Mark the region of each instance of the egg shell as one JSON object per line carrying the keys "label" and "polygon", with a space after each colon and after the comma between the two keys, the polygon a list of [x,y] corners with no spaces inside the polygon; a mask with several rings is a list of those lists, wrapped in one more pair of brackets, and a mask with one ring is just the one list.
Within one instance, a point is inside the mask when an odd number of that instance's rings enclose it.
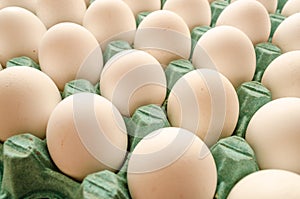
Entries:
{"label": "egg shell", "polygon": [[217,175],[215,163],[213,157],[204,142],[190,132],[184,129],[174,128],[164,128],[153,132],[144,138],[135,148],[129,160],[127,177],[130,193],[133,199],[173,198],[172,199],[186,198],[190,199],[209,198],[213,198],[216,187],[217,179]]}
{"label": "egg shell", "polygon": [[40,138],[45,138],[46,126],[50,115],[56,105],[60,102],[61,98],[59,91],[52,80],[47,75],[36,69],[24,66],[13,66],[0,71],[0,118],[1,122],[0,129],[0,140],[3,141],[14,135],[25,133],[31,133]]}
{"label": "egg shell", "polygon": [[[254,75],[256,66],[256,59],[255,50],[250,39],[243,32],[238,29],[234,27],[228,26],[220,26],[211,29],[204,34],[199,40],[196,45],[193,55],[192,60],[193,65],[197,68],[208,68],[217,69],[221,73],[227,77],[236,89],[243,83],[246,82],[251,81]],[[207,60],[202,57],[208,56],[212,63],[213,64],[208,64]]]}
{"label": "egg shell", "polygon": [[254,45],[262,42],[266,42],[269,37],[271,29],[271,24],[268,12],[264,6],[259,2],[251,0],[239,0],[228,5],[223,11],[220,15],[216,22],[216,26],[225,25],[229,25],[238,28],[244,32],[251,40]]}
{"label": "egg shell", "polygon": [[283,16],[287,16],[287,17],[299,12],[300,12],[300,1],[298,0],[288,0],[284,6],[281,12],[281,13]]}
{"label": "egg shell", "polygon": [[300,41],[299,37],[300,33],[300,13],[297,13],[290,16],[283,21],[278,27],[274,33],[272,40],[272,43],[278,46],[279,46],[282,51],[283,52],[287,52],[295,50],[300,50]]}
{"label": "egg shell", "polygon": [[300,174],[300,160],[299,156],[300,146],[300,135],[299,130],[300,126],[299,122],[300,112],[300,98],[279,98],[281,99],[274,100],[261,107],[254,115],[250,121],[246,133],[246,140],[252,147],[256,155],[259,167],[262,169],[282,169],[291,171]]}
{"label": "egg shell", "polygon": [[143,21],[139,25],[136,34],[134,42],[134,48],[148,52],[158,60],[164,68],[168,65],[171,61],[183,58],[188,59],[190,55],[191,45],[191,38],[189,28],[181,17],[175,13],[171,11],[163,10],[158,10],[160,11],[155,11],[146,16]]}
{"label": "egg shell", "polygon": [[76,79],[85,79],[90,81],[91,83],[96,84],[99,80],[103,64],[102,53],[98,43],[94,36],[87,30],[83,27],[74,23],[65,22],[55,25],[48,30],[43,37],[39,49],[40,66],[42,70],[52,78],[60,90],[63,90],[65,84],[70,81]]}
{"label": "egg shell", "polygon": [[[267,10],[270,13],[275,13],[277,7],[278,1],[279,0],[254,0],[260,2]],[[230,3],[233,3],[234,2],[238,0],[231,0]]]}
{"label": "egg shell", "polygon": [[114,40],[124,40],[132,44],[134,38],[136,27],[136,23],[134,15],[129,7],[126,3],[121,0],[97,0],[91,4],[87,10],[83,20],[83,26],[87,28],[96,38],[101,46],[102,50],[104,51],[108,43]]}
{"label": "egg shell", "polygon": [[38,62],[38,47],[40,43],[42,37],[46,31],[46,29],[42,22],[31,12],[23,8],[17,7],[7,7],[0,10],[0,47],[0,61],[1,65],[5,67],[7,61],[15,57],[23,56],[27,56],[34,60],[34,61]]}
{"label": "egg shell", "polygon": [[150,12],[158,10],[160,10],[161,6],[161,0],[123,0],[131,9],[135,16],[136,17],[141,12],[146,12],[144,11]]}
{"label": "egg shell", "polygon": [[275,99],[283,97],[300,97],[300,50],[292,51],[285,53],[278,57],[270,63],[263,75],[262,82],[272,93],[272,98]]}
{"label": "egg shell", "polygon": [[300,193],[299,189],[300,185],[300,176],[294,173],[282,170],[263,170],[251,174],[247,176],[240,181],[234,186],[229,195],[227,199],[241,199],[239,198],[248,199],[258,198],[271,199],[283,199],[281,198],[297,199],[300,197]]}
{"label": "egg shell", "polygon": [[56,106],[49,119],[46,136],[48,149],[52,159],[61,171],[77,180],[81,180],[89,174],[99,171],[106,170],[114,171],[120,168],[126,155],[127,143],[127,137],[125,124],[118,110],[107,100],[99,95],[88,93],[79,93],[66,98]]}
{"label": "egg shell", "polygon": [[115,55],[107,62],[101,75],[100,84],[101,95],[112,101],[114,105],[118,108],[122,115],[131,116],[138,107],[150,104],[154,104],[161,105],[165,99],[167,87],[165,73],[157,60],[149,54],[143,51],[137,50],[126,50]]}
{"label": "egg shell", "polygon": [[34,13],[35,13],[36,9],[36,4],[37,0],[1,0],[0,3],[0,9],[7,7],[18,6],[16,7],[21,7],[30,11]]}
{"label": "egg shell", "polygon": [[48,29],[49,28],[56,24],[63,22],[71,22],[81,24],[86,10],[86,5],[84,0],[66,0],[62,1],[52,0],[36,0],[36,13],[37,15],[45,25]]}
{"label": "egg shell", "polygon": [[237,95],[233,86],[226,77],[214,70],[208,69],[199,69],[188,73],[182,77],[177,81],[172,89],[168,99],[167,112],[168,118],[172,126],[177,127],[184,128],[194,133],[204,141],[209,147],[216,143],[218,139],[230,136],[233,132],[236,125],[239,113],[239,104]]}
{"label": "egg shell", "polygon": [[196,27],[199,26],[209,26],[211,21],[211,11],[209,3],[207,0],[168,0],[164,5],[163,9],[165,10],[169,10],[174,12],[183,18],[186,23],[191,31]]}

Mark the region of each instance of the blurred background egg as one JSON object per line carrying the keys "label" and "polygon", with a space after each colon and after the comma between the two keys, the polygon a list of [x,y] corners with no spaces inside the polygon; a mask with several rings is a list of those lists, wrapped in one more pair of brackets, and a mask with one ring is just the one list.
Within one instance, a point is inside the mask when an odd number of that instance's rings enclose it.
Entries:
{"label": "blurred background egg", "polygon": [[209,199],[213,198],[215,192],[217,181],[217,173],[215,163],[212,155],[204,142],[192,133],[184,129],[174,128],[164,128],[153,132],[144,138],[135,148],[129,160],[127,176],[129,189],[132,198],[137,199],[151,199],[166,198],[179,199],[183,198],[190,199],[195,199],[204,198]]}
{"label": "blurred background egg", "polygon": [[37,15],[45,25],[48,29],[49,28],[54,25],[63,22],[71,22],[81,24],[86,10],[86,5],[84,0],[66,0],[62,1],[58,0],[35,0],[37,1],[36,6],[36,13]]}
{"label": "blurred background egg", "polygon": [[251,146],[255,152],[260,169],[282,169],[291,171],[300,174],[300,159],[299,155],[300,147],[300,135],[299,131],[300,125],[299,121],[300,115],[300,98],[280,98],[268,103],[258,110],[251,119],[246,132],[246,140]]}
{"label": "blurred background egg", "polygon": [[190,55],[191,47],[191,38],[189,29],[186,23],[180,16],[175,13],[171,11],[163,10],[158,10],[160,11],[155,11],[146,16],[143,20],[139,25],[136,34],[134,42],[134,46],[136,49],[143,50],[149,53],[157,59],[164,68],[172,61],[174,60],[183,58],[188,59]]}
{"label": "blurred background egg", "polygon": [[8,7],[0,10],[0,61],[1,65],[5,67],[7,61],[15,57],[25,56],[29,57],[38,63],[38,47],[40,43],[42,37],[46,31],[46,29],[42,22],[31,12],[23,8],[17,7]]}
{"label": "blurred background egg", "polygon": [[36,9],[36,4],[37,0],[1,0],[0,3],[0,9],[7,7],[15,6],[24,8],[34,13],[35,13]]}
{"label": "blurred background egg", "polygon": [[251,174],[245,177],[236,184],[231,191],[227,199],[252,199],[256,198],[263,199],[281,199],[285,198],[292,199],[297,199],[300,197],[300,193],[299,189],[300,185],[300,176],[294,173],[283,170],[262,170]]}
{"label": "blurred background egg", "polygon": [[102,52],[96,39],[88,30],[78,24],[66,22],[55,25],[47,31],[42,39],[39,49],[40,66],[43,72],[44,72],[50,76],[56,84],[59,89],[63,90],[65,84],[70,81],[76,79],[85,79],[90,81],[91,83],[96,84],[99,80],[103,65]]}
{"label": "blurred background egg", "polygon": [[144,105],[153,104],[161,105],[166,97],[166,89],[167,91],[166,79],[164,71],[157,60],[152,56],[144,51],[136,50],[127,50],[115,55],[106,64],[102,72],[100,80],[100,85],[101,95],[110,100],[118,109],[122,115],[131,116],[137,108]]}
{"label": "blurred background egg", "polygon": [[284,97],[300,97],[300,50],[296,51],[292,51],[285,53],[278,57],[270,63],[263,75],[262,81],[263,85],[267,87],[271,91],[273,99]]}
{"label": "blurred background egg", "polygon": [[123,0],[131,9],[135,16],[136,17],[141,12],[145,12],[145,11],[149,12],[153,11],[160,10],[161,6],[161,0]]}
{"label": "blurred background egg", "polygon": [[218,139],[230,136],[233,132],[237,122],[239,113],[239,104],[237,95],[234,88],[227,78],[217,71],[209,69],[199,69],[188,73],[178,80],[172,89],[168,99],[167,112],[168,118],[172,126],[177,127],[184,128],[194,133],[204,141],[209,147],[216,143]]}
{"label": "blurred background egg", "polygon": [[298,0],[288,0],[284,6],[281,12],[282,15],[287,17],[299,12],[300,12],[300,1]]}
{"label": "blurred background egg", "polygon": [[124,40],[132,44],[134,37],[136,28],[136,24],[135,17],[130,8],[124,1],[120,0],[97,0],[90,5],[87,10],[83,22],[83,26],[87,28],[97,39],[103,51],[104,51],[107,45],[110,41],[117,40]]}
{"label": "blurred background egg", "polygon": [[44,73],[36,69],[23,66],[16,66],[14,67],[10,67],[0,71],[0,119],[1,123],[0,128],[0,140],[3,141],[14,135],[25,133],[31,133],[40,138],[45,138],[46,126],[51,113],[55,107],[61,100],[60,92],[59,91],[52,80]]}
{"label": "blurred background egg", "polygon": [[[195,47],[193,55],[192,60],[193,65],[197,68],[209,68],[216,69],[230,80],[230,81],[236,89],[244,82],[251,81],[255,72],[256,64],[256,57],[254,48],[250,39],[243,32],[238,29],[234,27],[228,26],[220,26],[211,29],[204,34],[199,40]],[[207,60],[202,57],[207,56],[213,61],[213,65],[208,64]]]}
{"label": "blurred background egg", "polygon": [[196,27],[199,26],[209,26],[211,22],[211,11],[209,3],[207,0],[167,0],[163,8],[165,10],[169,10],[174,12],[183,18],[186,23],[191,31]]}
{"label": "blurred background egg", "polygon": [[57,105],[50,116],[47,128],[46,136],[48,149],[52,159],[59,169],[64,173],[80,181],[89,174],[99,171],[106,170],[114,171],[120,168],[125,158],[127,149],[127,135],[124,121],[117,109],[107,100],[99,95],[88,93],[79,93],[66,98]]}
{"label": "blurred background egg", "polygon": [[272,39],[272,43],[278,46],[279,46],[282,51],[282,52],[286,52],[296,50],[300,50],[300,41],[299,37],[300,33],[300,13],[297,13],[290,16],[283,21],[278,27],[275,31]]}
{"label": "blurred background egg", "polygon": [[[254,0],[260,2],[267,10],[270,13],[275,13],[277,7],[278,1],[279,0]],[[230,3],[233,3],[234,2],[238,0],[231,0]]]}
{"label": "blurred background egg", "polygon": [[252,0],[239,0],[232,3],[225,8],[220,15],[216,22],[216,26],[225,25],[229,25],[238,28],[244,32],[250,39],[254,45],[262,42],[266,42],[269,37],[271,29],[271,24],[268,12],[264,6],[260,2]]}

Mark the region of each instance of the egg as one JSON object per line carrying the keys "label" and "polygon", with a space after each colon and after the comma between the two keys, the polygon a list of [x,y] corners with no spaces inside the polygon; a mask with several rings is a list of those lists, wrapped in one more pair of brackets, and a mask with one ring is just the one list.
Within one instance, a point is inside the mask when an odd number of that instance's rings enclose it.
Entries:
{"label": "egg", "polygon": [[87,8],[90,4],[90,0],[85,0],[85,1]]}
{"label": "egg", "polygon": [[0,9],[7,7],[15,6],[24,8],[34,13],[35,13],[36,7],[36,1],[38,0],[1,0],[0,3]]}
{"label": "egg", "polygon": [[145,17],[138,27],[135,38],[134,42],[134,46],[136,49],[143,50],[149,53],[157,59],[164,68],[172,61],[178,59],[188,59],[190,55],[191,47],[191,38],[189,29],[186,23],[180,16],[175,13],[171,11],[163,10],[159,10],[151,13]]}
{"label": "egg", "polygon": [[[279,0],[254,0],[260,2],[267,10],[269,13],[275,13],[277,7],[278,1]],[[231,0],[230,2],[232,3],[238,0]]]}
{"label": "egg", "polygon": [[161,6],[161,0],[123,0],[131,9],[135,16],[136,17],[141,12],[146,12],[144,11],[150,12],[158,10],[160,10]]}
{"label": "egg", "polygon": [[243,31],[250,39],[254,45],[262,42],[266,42],[269,37],[271,29],[271,24],[268,12],[264,6],[259,2],[251,0],[240,0],[235,2],[234,2],[227,6],[220,15],[216,22],[216,26],[224,25],[228,25],[236,27]]}
{"label": "egg", "polygon": [[157,60],[152,56],[144,51],[136,50],[127,50],[113,56],[106,64],[100,78],[100,85],[101,95],[110,100],[118,109],[122,115],[131,116],[138,107],[150,104],[154,104],[161,105],[166,97],[166,89],[167,91],[166,79],[164,71]]}
{"label": "egg", "polygon": [[203,141],[190,132],[184,129],[174,128],[164,128],[153,132],[144,138],[142,140],[133,151],[128,164],[127,179],[130,193],[133,199],[168,199],[166,198],[178,199],[182,198],[193,199],[205,198],[209,199],[213,198],[215,192],[217,181],[217,175],[216,166],[213,157],[208,148]]}
{"label": "egg", "polygon": [[300,1],[298,0],[288,0],[284,6],[281,12],[281,13],[283,16],[287,16],[287,17],[296,13],[300,12]]}
{"label": "egg", "polygon": [[46,135],[48,150],[53,161],[62,172],[80,181],[89,174],[99,171],[106,170],[114,171],[120,168],[126,156],[127,142],[127,136],[125,124],[118,110],[107,100],[99,95],[88,93],[79,93],[66,98],[57,105],[51,114],[47,127]]}
{"label": "egg", "polygon": [[287,97],[274,100],[265,105],[256,112],[250,121],[246,133],[246,140],[252,147],[256,155],[259,167],[262,169],[282,169],[291,171],[300,174],[300,160],[299,156],[300,146],[300,137],[299,130],[300,126],[299,122],[300,112],[300,98]]}
{"label": "egg", "polygon": [[40,43],[42,37],[46,31],[46,29],[42,22],[31,12],[23,8],[17,7],[8,7],[0,10],[0,47],[0,62],[3,67],[5,67],[7,61],[15,57],[24,56],[29,57],[38,63],[38,47]]}
{"label": "egg", "polygon": [[294,173],[283,170],[263,170],[251,174],[247,176],[241,180],[234,186],[229,195],[227,199],[242,199],[240,198],[247,199],[260,198],[267,199],[280,199],[285,198],[292,199],[296,199],[300,198],[300,193],[299,189],[300,185],[300,176]]}
{"label": "egg", "polygon": [[136,29],[136,24],[135,17],[130,8],[126,3],[121,0],[97,0],[91,4],[87,10],[83,20],[83,26],[87,28],[96,38],[101,46],[102,50],[104,51],[108,43],[115,40],[124,40],[132,44],[134,37]]}
{"label": "egg", "polygon": [[196,27],[199,26],[209,26],[211,21],[211,11],[209,2],[206,0],[168,0],[164,5],[163,9],[165,10],[169,10],[174,12],[183,18],[186,23],[191,31]]}
{"label": "egg", "polygon": [[66,22],[55,25],[48,30],[43,37],[39,49],[40,66],[43,72],[49,75],[54,81],[59,89],[63,90],[65,84],[70,81],[76,79],[85,79],[90,81],[91,83],[96,84],[99,80],[103,65],[102,52],[96,39],[88,30],[78,24]]}
{"label": "egg", "polygon": [[275,99],[283,97],[300,97],[300,78],[299,80],[300,74],[300,50],[292,51],[285,53],[278,57],[270,63],[263,75],[262,82],[272,93],[272,98]]}
{"label": "egg", "polygon": [[44,73],[34,68],[23,66],[16,66],[14,67],[10,67],[0,71],[0,119],[1,123],[0,128],[0,139],[2,142],[12,136],[24,133],[31,133],[40,138],[45,138],[46,127],[50,114],[61,99],[60,93],[52,80]]}
{"label": "egg", "polygon": [[[256,59],[255,50],[250,39],[243,32],[236,28],[231,26],[218,26],[207,31],[199,40],[196,45],[192,58],[193,65],[197,68],[208,68],[217,69],[221,73],[227,77],[236,89],[244,82],[251,81],[254,75],[256,67]],[[207,60],[202,57],[207,56],[210,58],[213,64],[208,64]]]}
{"label": "egg", "polygon": [[62,1],[52,0],[36,0],[36,13],[37,15],[45,25],[48,29],[49,28],[54,25],[63,22],[71,22],[81,24],[86,10],[86,5],[84,0],[66,0]]}
{"label": "egg", "polygon": [[204,141],[209,147],[216,143],[218,139],[230,136],[233,132],[237,123],[239,112],[239,104],[237,95],[234,88],[227,78],[215,70],[207,69],[199,69],[188,73],[178,80],[172,89],[168,98],[167,111],[168,118],[172,126],[177,127],[184,128],[194,133]]}
{"label": "egg", "polygon": [[300,13],[297,13],[290,16],[283,21],[278,27],[275,31],[272,39],[272,43],[280,47],[282,51],[282,52],[286,52],[296,50],[300,50],[300,41],[299,37],[300,31]]}

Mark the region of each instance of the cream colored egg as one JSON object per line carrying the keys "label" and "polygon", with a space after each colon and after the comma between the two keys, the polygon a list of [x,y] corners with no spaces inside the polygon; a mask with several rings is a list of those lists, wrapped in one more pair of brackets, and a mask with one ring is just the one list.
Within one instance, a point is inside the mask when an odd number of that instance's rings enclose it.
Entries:
{"label": "cream colored egg", "polygon": [[36,69],[23,66],[15,66],[0,71],[0,119],[1,123],[0,128],[0,140],[3,141],[14,135],[25,133],[31,133],[40,138],[45,138],[46,127],[50,114],[61,99],[60,93],[52,80],[47,75]]}
{"label": "cream colored egg", "polygon": [[132,115],[137,108],[144,105],[153,104],[161,105],[165,99],[167,86],[164,71],[157,60],[152,56],[144,51],[134,50],[129,50],[120,53],[111,58],[106,64],[101,75],[100,84],[101,95],[110,100],[118,109],[122,115],[128,116]]}
{"label": "cream colored egg", "polygon": [[272,43],[280,47],[282,51],[282,52],[286,52],[296,50],[300,50],[300,41],[299,37],[300,33],[300,13],[297,13],[290,16],[283,21],[278,27],[274,33],[272,40]]}
{"label": "cream colored egg", "polygon": [[107,45],[110,41],[117,40],[123,40],[127,41],[131,44],[133,42],[136,28],[136,23],[134,15],[129,7],[126,3],[121,0],[97,0],[91,4],[87,10],[83,20],[83,24],[96,38],[101,46],[102,50],[104,51]]}
{"label": "cream colored egg", "polygon": [[191,31],[196,27],[199,26],[209,26],[211,21],[211,11],[209,3],[207,0],[168,0],[164,5],[163,9],[165,10],[169,10],[174,12],[183,18],[186,23]]}
{"label": "cream colored egg", "polygon": [[283,97],[300,97],[300,50],[296,51],[293,51],[283,54],[272,61],[265,71],[262,79],[262,83],[270,90],[272,94],[272,98],[275,99]]}
{"label": "cream colored egg", "polygon": [[129,160],[127,177],[130,193],[133,199],[168,199],[166,198],[179,199],[183,198],[190,199],[200,199],[198,198],[212,199],[215,192],[217,181],[217,175],[216,166],[213,157],[208,148],[201,139],[185,129],[173,128],[164,128],[153,132],[142,140],[135,148]]}
{"label": "cream colored egg", "polygon": [[135,38],[134,43],[134,47],[137,49],[143,50],[149,53],[155,57],[161,64],[165,68],[171,61],[182,58],[188,59],[190,55],[191,45],[191,38],[189,28],[181,17],[175,13],[171,11],[163,10],[158,10],[160,11],[155,11],[150,14],[142,21],[138,27]]}
{"label": "cream colored egg", "polygon": [[300,125],[299,121],[300,113],[300,98],[281,98],[276,100],[275,100],[268,103],[258,110],[251,119],[246,132],[246,140],[252,147],[256,155],[259,166],[262,169],[283,169],[295,172],[300,174],[300,159],[299,155],[300,147],[300,135],[299,131]]}
{"label": "cream colored egg", "polygon": [[54,25],[63,22],[71,22],[81,24],[86,10],[86,5],[84,0],[66,0],[62,1],[56,0],[35,0],[37,1],[36,12],[37,15],[45,25],[48,29],[49,28]]}
{"label": "cream colored egg", "polygon": [[296,13],[299,13],[300,11],[300,1],[298,0],[288,0],[284,6],[281,12],[282,15],[285,16],[290,16]]}
{"label": "cream colored egg", "polygon": [[300,176],[294,173],[283,170],[263,170],[251,174],[245,177],[236,184],[231,191],[227,199],[252,199],[256,198],[265,199],[281,199],[285,198],[292,199],[296,199],[300,198],[300,193],[299,189],[300,185]]}
{"label": "cream colored egg", "polygon": [[251,40],[254,45],[262,42],[266,42],[269,37],[271,29],[271,24],[268,12],[264,6],[259,2],[251,0],[240,0],[235,2],[234,2],[227,6],[220,15],[216,22],[216,26],[225,25],[229,25],[238,28],[244,32]]}
{"label": "cream colored egg", "polygon": [[[279,0],[255,0],[257,1],[261,3],[262,3],[262,5],[266,8],[269,13],[275,13],[277,7],[278,1]],[[232,3],[238,0],[231,0],[230,2]]]}
{"label": "cream colored egg", "polygon": [[3,68],[0,62],[0,70],[3,70]]}
{"label": "cream colored egg", "polygon": [[194,133],[204,141],[209,147],[216,143],[218,139],[230,136],[234,131],[237,121],[239,113],[239,104],[237,95],[233,86],[226,77],[214,70],[208,69],[199,69],[188,73],[178,80],[172,89],[168,99],[167,112],[168,118],[172,126],[184,128],[189,130]]}
{"label": "cream colored egg", "polygon": [[51,115],[48,123],[46,136],[48,149],[52,159],[59,169],[66,174],[80,181],[89,174],[97,171],[108,170],[114,171],[120,168],[126,156],[127,142],[127,137],[125,124],[118,110],[107,100],[99,95],[88,93],[80,93],[68,97],[58,104]]}
{"label": "cream colored egg", "polygon": [[[256,64],[256,57],[254,48],[250,39],[243,32],[238,29],[234,27],[228,26],[220,26],[211,29],[204,34],[199,40],[194,50],[192,59],[193,65],[197,68],[209,68],[216,69],[228,78],[236,89],[244,82],[251,81],[255,72]],[[202,57],[207,56],[211,59],[213,64],[208,64],[207,60]]]}
{"label": "cream colored egg", "polygon": [[34,13],[35,13],[36,9],[36,1],[38,0],[1,0],[0,3],[0,9],[7,7],[15,6],[24,8]]}
{"label": "cream colored egg", "polygon": [[160,10],[161,6],[161,0],[123,0],[131,9],[135,16],[137,17],[137,15],[141,12],[146,12],[144,11],[150,12],[158,10]]}
{"label": "cream colored egg", "polygon": [[40,64],[42,71],[49,75],[54,81],[60,90],[63,90],[65,84],[70,81],[76,79],[84,79],[88,80],[94,84],[99,81],[100,76],[103,64],[102,57],[102,53],[98,43],[94,36],[86,29],[78,24],[65,22],[58,24],[52,27],[47,31],[42,39],[39,51]]}
{"label": "cream colored egg", "polygon": [[34,61],[38,62],[38,47],[40,43],[42,37],[46,31],[46,29],[42,22],[31,12],[23,8],[17,7],[8,7],[0,10],[0,47],[0,63],[5,67],[7,61],[15,57],[24,56],[31,57]]}

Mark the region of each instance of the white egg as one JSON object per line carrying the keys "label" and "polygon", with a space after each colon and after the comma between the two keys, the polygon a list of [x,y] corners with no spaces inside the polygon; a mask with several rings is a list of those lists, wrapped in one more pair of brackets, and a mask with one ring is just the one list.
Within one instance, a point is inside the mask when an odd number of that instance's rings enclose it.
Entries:
{"label": "white egg", "polygon": [[45,138],[46,130],[46,126],[51,113],[55,107],[61,100],[60,92],[59,91],[52,80],[44,73],[36,69],[23,66],[17,66],[13,67],[10,67],[0,71],[0,119],[1,123],[0,128],[0,140],[3,141],[14,135],[25,133],[30,133],[41,138]]}
{"label": "white egg", "polygon": [[299,155],[300,147],[300,136],[299,131],[300,125],[299,121],[300,113],[300,98],[291,98],[283,98],[277,99],[268,103],[259,109],[254,115],[250,121],[246,133],[246,141],[250,144],[254,151],[257,158],[258,164],[261,169],[282,169],[291,171],[300,174],[300,159]]}
{"label": "white egg", "polygon": [[174,12],[183,18],[186,23],[189,27],[190,31],[192,31],[195,27],[200,26],[209,26],[211,22],[211,9],[208,1],[206,0],[167,0],[163,8],[165,10],[169,10]]}
{"label": "white egg", "polygon": [[116,108],[107,100],[99,95],[88,93],[79,93],[66,98],[57,105],[51,114],[47,127],[46,137],[48,149],[52,159],[59,169],[66,174],[80,181],[89,174],[99,171],[106,170],[116,171],[120,168],[126,156],[127,144],[127,136],[125,124],[122,117]]}
{"label": "white egg", "polygon": [[269,37],[271,29],[271,24],[268,12],[264,6],[259,2],[252,0],[239,0],[228,5],[222,12],[216,22],[216,26],[224,25],[228,25],[236,27],[243,31],[251,40],[254,45],[262,42],[266,42]]}
{"label": "white egg", "polygon": [[[254,75],[256,67],[256,57],[254,48],[250,39],[243,32],[238,29],[234,27],[228,26],[219,26],[209,30],[201,37],[197,43],[193,54],[192,61],[193,65],[197,68],[209,68],[216,69],[230,80],[230,81],[236,89],[243,83],[246,82],[251,81]],[[208,64],[207,60],[202,57],[208,56],[211,60],[212,64]]]}
{"label": "white egg", "polygon": [[129,7],[126,3],[121,0],[97,0],[91,4],[87,10],[83,20],[83,24],[96,38],[101,46],[102,50],[104,51],[107,45],[110,41],[117,40],[124,40],[132,44],[134,37],[136,29],[136,23],[134,15]]}
{"label": "white egg", "polygon": [[86,5],[84,0],[66,0],[62,1],[56,0],[35,0],[37,1],[36,6],[36,13],[37,15],[45,25],[48,29],[49,28],[56,24],[63,22],[71,22],[75,23],[82,24],[83,19],[86,9]]}
{"label": "white egg", "polygon": [[287,52],[296,50],[300,50],[300,41],[299,37],[300,33],[300,13],[297,13],[290,16],[283,21],[278,27],[275,31],[272,39],[272,43],[278,46],[279,46],[282,51],[283,52]]}
{"label": "white egg", "polygon": [[35,13],[36,9],[36,4],[37,0],[1,0],[0,3],[0,9],[7,7],[15,6],[24,8],[34,13]]}
{"label": "white egg", "polygon": [[166,83],[166,79],[164,71],[157,60],[152,56],[144,51],[136,50],[127,50],[115,55],[107,62],[101,75],[100,84],[101,95],[110,100],[124,116],[131,116],[137,108],[144,105],[153,104],[161,105],[166,97],[166,91],[167,87]]}
{"label": "white egg", "polygon": [[[267,10],[269,13],[275,13],[277,7],[278,1],[279,0],[254,0],[260,2]],[[238,0],[231,0],[230,2],[232,3]]]}
{"label": "white egg", "polygon": [[218,139],[230,136],[234,130],[238,119],[239,111],[239,104],[237,95],[234,88],[227,78],[215,70],[207,69],[199,69],[188,73],[178,80],[172,89],[168,99],[167,112],[168,118],[172,126],[188,129],[199,137],[209,146],[211,146],[216,143]]}
{"label": "white egg", "polygon": [[88,80],[94,84],[96,84],[99,80],[103,65],[102,56],[102,52],[96,39],[87,29],[77,24],[67,22],[58,24],[52,27],[47,31],[42,39],[39,50],[40,66],[42,70],[52,78],[60,90],[63,90],[65,84],[70,81],[76,79],[84,79]]}
{"label": "white egg", "polygon": [[300,185],[300,176],[294,173],[283,170],[260,170],[262,171],[255,172],[245,177],[236,184],[231,191],[227,199],[252,199],[256,198],[265,199],[281,199],[285,198],[292,199],[296,199],[300,198],[300,193],[299,189]]}
{"label": "white egg", "polygon": [[7,61],[15,57],[24,56],[29,57],[38,63],[38,48],[42,37],[46,31],[46,29],[42,22],[31,12],[23,8],[17,7],[8,7],[0,10],[0,47],[0,61],[1,65],[5,67]]}
{"label": "white egg", "polygon": [[169,198],[176,199],[196,199],[203,198],[211,199],[214,195],[217,183],[217,175],[216,166],[212,155],[204,142],[192,133],[184,129],[174,128],[164,128],[153,132],[144,138],[135,148],[129,160],[127,176],[129,189],[131,195],[133,199],[165,199]]}
{"label": "white egg", "polygon": [[143,50],[149,53],[155,57],[161,64],[165,68],[171,61],[182,58],[187,59],[189,58],[191,49],[191,38],[189,29],[186,23],[180,16],[175,13],[171,11],[163,10],[158,10],[160,11],[155,11],[146,16],[143,20],[139,25],[136,34],[134,42],[134,46],[136,49]]}
{"label": "white egg", "polygon": [[161,0],[123,0],[131,9],[135,16],[137,17],[137,15],[141,12],[146,12],[144,11],[150,12],[158,10],[160,10],[161,6]]}
{"label": "white egg", "polygon": [[299,13],[300,11],[300,1],[298,0],[288,0],[284,6],[281,12],[282,15],[285,16],[290,16],[296,13]]}

